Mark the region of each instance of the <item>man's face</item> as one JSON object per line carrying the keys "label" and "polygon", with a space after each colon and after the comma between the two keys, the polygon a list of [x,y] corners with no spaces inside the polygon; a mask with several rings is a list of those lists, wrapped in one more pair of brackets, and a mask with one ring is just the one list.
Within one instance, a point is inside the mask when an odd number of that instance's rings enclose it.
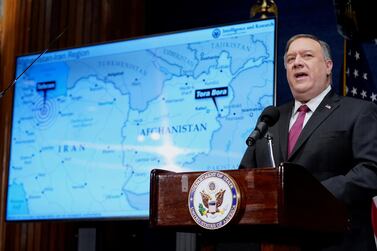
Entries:
{"label": "man's face", "polygon": [[322,48],[318,42],[309,38],[298,38],[291,43],[286,54],[286,59],[285,59],[287,79],[293,96],[297,101],[306,102],[320,94],[330,83],[330,76],[333,64],[330,59],[325,59]]}

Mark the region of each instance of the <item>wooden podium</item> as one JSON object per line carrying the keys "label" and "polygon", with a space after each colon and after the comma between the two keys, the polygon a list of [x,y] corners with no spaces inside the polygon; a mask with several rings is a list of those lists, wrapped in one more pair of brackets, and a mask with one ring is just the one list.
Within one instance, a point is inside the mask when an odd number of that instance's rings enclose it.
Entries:
{"label": "wooden podium", "polygon": [[276,168],[262,168],[222,171],[232,177],[240,187],[241,199],[240,209],[229,224],[219,230],[207,230],[197,225],[191,216],[188,207],[188,197],[190,188],[195,179],[204,172],[177,173],[161,170],[152,170],[151,175],[150,216],[150,223],[152,227],[161,228],[170,228],[177,231],[196,232],[204,236],[208,243],[215,244],[217,240],[226,241],[251,241],[261,243],[261,250],[301,250],[301,246],[310,242],[317,243],[323,241],[331,241],[343,233],[347,226],[347,219],[345,206],[341,203],[304,168],[290,163],[285,163]]}

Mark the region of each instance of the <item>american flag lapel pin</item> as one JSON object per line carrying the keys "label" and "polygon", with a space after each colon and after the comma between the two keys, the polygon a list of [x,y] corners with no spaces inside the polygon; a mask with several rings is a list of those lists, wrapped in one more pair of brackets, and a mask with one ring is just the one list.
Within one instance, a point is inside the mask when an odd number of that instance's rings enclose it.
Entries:
{"label": "american flag lapel pin", "polygon": [[331,106],[327,104],[326,103],[325,107],[330,110],[331,108]]}

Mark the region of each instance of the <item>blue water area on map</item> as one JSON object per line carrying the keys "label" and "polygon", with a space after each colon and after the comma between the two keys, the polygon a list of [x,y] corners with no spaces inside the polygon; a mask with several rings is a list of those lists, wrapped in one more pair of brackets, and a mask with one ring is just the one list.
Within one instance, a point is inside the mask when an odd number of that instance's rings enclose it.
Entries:
{"label": "blue water area on map", "polygon": [[25,215],[29,214],[29,211],[27,197],[25,189],[24,191],[24,187],[22,184],[14,183],[14,182],[9,186],[8,190],[8,194],[10,194],[13,196],[10,198],[8,198],[8,209],[7,214],[13,216],[21,215]]}

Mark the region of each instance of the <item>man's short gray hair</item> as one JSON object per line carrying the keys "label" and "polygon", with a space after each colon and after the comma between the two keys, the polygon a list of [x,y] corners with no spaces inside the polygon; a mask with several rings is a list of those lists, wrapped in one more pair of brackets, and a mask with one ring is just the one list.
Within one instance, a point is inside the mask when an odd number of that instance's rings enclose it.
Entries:
{"label": "man's short gray hair", "polygon": [[320,45],[322,49],[325,59],[333,60],[332,59],[331,54],[331,50],[329,45],[325,42],[321,40],[317,37],[313,35],[309,34],[297,34],[289,39],[287,43],[285,48],[284,59],[284,65],[286,65],[286,55],[289,48],[292,42],[300,38],[308,38],[318,42]]}

